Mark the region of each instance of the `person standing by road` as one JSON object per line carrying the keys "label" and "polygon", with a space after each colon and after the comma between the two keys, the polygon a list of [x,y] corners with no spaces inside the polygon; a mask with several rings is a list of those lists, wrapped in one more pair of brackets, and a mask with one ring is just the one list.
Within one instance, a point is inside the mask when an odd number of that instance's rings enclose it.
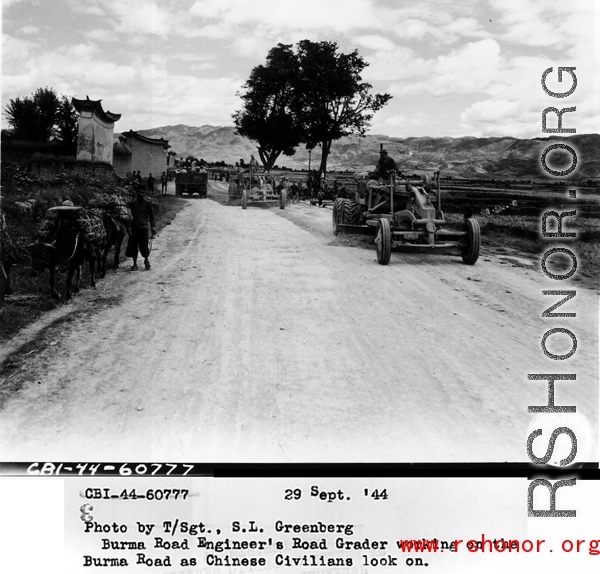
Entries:
{"label": "person standing by road", "polygon": [[145,269],[149,270],[151,267],[149,260],[149,248],[148,237],[149,227],[154,239],[156,231],[155,219],[152,205],[149,201],[145,199],[142,191],[138,190],[135,200],[129,203],[132,214],[131,232],[126,249],[126,256],[133,259],[132,271],[138,270],[137,264],[138,250],[144,259]]}
{"label": "person standing by road", "polygon": [[324,189],[320,189],[317,194],[317,196],[319,207],[323,207],[323,200],[325,196],[325,192]]}
{"label": "person standing by road", "polygon": [[152,173],[150,173],[148,178],[147,179],[147,187],[149,194],[153,195],[154,193],[154,177],[153,179]]}
{"label": "person standing by road", "polygon": [[167,188],[168,178],[165,171],[164,173],[164,170],[161,176],[161,194],[166,196],[167,192]]}

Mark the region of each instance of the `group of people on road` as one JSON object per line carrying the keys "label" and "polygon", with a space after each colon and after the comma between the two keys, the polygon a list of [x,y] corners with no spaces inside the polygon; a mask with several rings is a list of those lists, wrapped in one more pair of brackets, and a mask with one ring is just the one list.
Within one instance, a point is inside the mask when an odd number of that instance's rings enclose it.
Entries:
{"label": "group of people on road", "polygon": [[[125,185],[131,185],[136,191],[144,189],[144,182],[140,170],[137,170],[132,173],[128,173],[125,179]],[[153,195],[155,192],[155,179],[150,172],[149,175],[146,179],[146,188],[148,192]],[[166,196],[167,192],[168,176],[164,170],[160,178],[161,188],[161,194]]]}

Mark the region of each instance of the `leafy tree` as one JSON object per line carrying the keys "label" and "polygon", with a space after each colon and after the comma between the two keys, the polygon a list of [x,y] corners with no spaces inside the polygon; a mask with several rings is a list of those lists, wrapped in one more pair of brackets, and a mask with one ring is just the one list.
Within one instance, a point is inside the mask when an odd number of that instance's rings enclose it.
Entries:
{"label": "leafy tree", "polygon": [[5,108],[4,112],[9,124],[13,129],[13,137],[17,139],[39,141],[47,141],[39,136],[37,125],[37,116],[36,107],[33,99],[16,97],[18,98],[9,101]]}
{"label": "leafy tree", "polygon": [[18,97],[10,101],[5,107],[4,112],[13,131],[13,138],[37,142],[47,142],[53,138],[62,142],[68,151],[75,154],[78,128],[78,115],[69,98],[63,95],[59,98],[55,91],[51,88],[39,88],[29,97]]}
{"label": "leafy tree", "polygon": [[266,169],[270,169],[281,154],[292,156],[296,147],[303,142],[310,151],[318,145],[323,149],[319,172],[325,173],[332,142],[342,137],[352,135],[363,136],[370,124],[373,114],[387,104],[392,97],[388,94],[371,94],[372,85],[362,81],[361,73],[368,64],[359,55],[356,50],[348,54],[339,53],[336,42],[302,40],[298,45],[295,53],[290,45],[279,44],[268,53],[266,65],[254,68],[241,96],[245,107],[233,116],[238,133],[259,142],[259,154]]}
{"label": "leafy tree", "polygon": [[361,73],[368,65],[356,50],[348,54],[338,53],[338,45],[334,42],[304,40],[298,43],[298,61],[301,71],[296,86],[296,97],[294,101],[294,112],[302,126],[307,149],[312,149],[319,144],[322,151],[319,173],[325,173],[332,142],[345,136],[353,135],[364,136],[374,113],[388,103],[392,96],[388,94],[371,94],[372,85],[362,81]]}
{"label": "leafy tree", "polygon": [[14,139],[38,142],[49,142],[52,138],[61,142],[65,153],[75,153],[77,149],[78,114],[70,100],[67,96],[58,97],[55,91],[51,88],[38,88],[31,96],[22,98],[18,97],[8,102],[4,109],[4,113],[13,131]]}
{"label": "leafy tree", "polygon": [[302,141],[302,131],[291,109],[296,93],[295,86],[299,71],[298,60],[290,45],[279,44],[269,51],[265,65],[259,65],[252,70],[250,77],[243,87],[243,93],[238,93],[243,101],[243,108],[233,115],[237,133],[259,143],[258,152],[265,169],[270,170],[281,153],[290,156],[295,154],[295,149]]}
{"label": "leafy tree", "polygon": [[39,142],[47,142],[54,133],[58,110],[60,103],[55,91],[50,88],[40,88],[30,97],[18,98],[9,101],[5,109],[8,122],[12,127],[16,138]]}
{"label": "leafy tree", "polygon": [[74,107],[70,98],[63,95],[60,100],[59,106],[57,111],[56,130],[56,136],[63,143],[65,150],[69,153],[75,154],[77,150],[78,126],[78,112]]}

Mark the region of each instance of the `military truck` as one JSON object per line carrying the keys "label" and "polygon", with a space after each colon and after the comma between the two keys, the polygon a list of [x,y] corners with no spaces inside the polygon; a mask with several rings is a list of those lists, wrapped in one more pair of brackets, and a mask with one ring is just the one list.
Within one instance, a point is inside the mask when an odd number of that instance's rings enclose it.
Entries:
{"label": "military truck", "polygon": [[201,198],[207,198],[207,192],[208,174],[206,171],[192,172],[187,172],[183,171],[175,174],[175,180],[176,195],[180,196],[184,194],[192,195],[197,192]]}

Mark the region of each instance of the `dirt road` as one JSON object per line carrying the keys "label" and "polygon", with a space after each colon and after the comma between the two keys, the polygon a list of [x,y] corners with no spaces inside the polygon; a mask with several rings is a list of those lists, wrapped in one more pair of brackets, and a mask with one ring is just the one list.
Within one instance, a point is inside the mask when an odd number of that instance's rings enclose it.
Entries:
{"label": "dirt road", "polygon": [[[330,210],[295,204],[285,210],[229,207],[192,197],[183,211],[154,241],[151,271],[130,272],[126,266],[51,315],[23,369],[10,378],[22,384],[0,412],[0,460],[262,461],[279,462],[527,461],[526,438],[535,415],[527,413],[527,406],[547,404],[547,383],[527,381],[527,373],[575,372],[578,380],[556,383],[556,404],[576,406],[579,426],[598,421],[597,297],[592,291],[577,287],[577,297],[558,311],[577,311],[577,318],[541,318],[542,311],[558,299],[542,295],[542,289],[576,288],[546,279],[535,262],[486,252],[474,267],[465,266],[458,257],[393,254],[389,267],[377,265],[374,250],[348,246],[331,234]],[[545,358],[540,345],[541,336],[551,327],[569,327],[578,337],[577,353],[565,364]],[[549,351],[565,354],[572,346],[569,338],[561,334],[548,340]],[[37,331],[35,326],[15,340],[0,359]],[[548,443],[546,435],[535,453],[542,457]],[[585,438],[578,433],[581,454]]]}

